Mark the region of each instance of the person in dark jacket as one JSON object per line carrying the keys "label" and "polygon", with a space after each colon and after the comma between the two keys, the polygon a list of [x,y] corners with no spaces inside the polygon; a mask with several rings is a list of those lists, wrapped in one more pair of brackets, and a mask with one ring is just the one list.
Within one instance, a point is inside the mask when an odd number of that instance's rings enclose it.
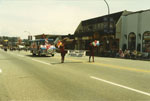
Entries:
{"label": "person in dark jacket", "polygon": [[94,47],[91,42],[89,45],[89,63],[91,60],[91,56],[94,63]]}
{"label": "person in dark jacket", "polygon": [[59,47],[61,55],[61,63],[64,63],[65,56],[67,52],[65,50],[65,46],[63,42],[62,45]]}

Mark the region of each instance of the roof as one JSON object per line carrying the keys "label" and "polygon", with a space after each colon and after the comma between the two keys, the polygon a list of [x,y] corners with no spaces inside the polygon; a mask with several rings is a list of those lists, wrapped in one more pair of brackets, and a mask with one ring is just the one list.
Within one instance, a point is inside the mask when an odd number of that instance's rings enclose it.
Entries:
{"label": "roof", "polygon": [[54,39],[58,37],[64,36],[66,35],[56,35],[52,34],[54,35],[46,34],[41,34],[39,35],[35,35],[35,39],[41,39],[50,38]]}
{"label": "roof", "polygon": [[54,35],[50,34],[41,34],[37,35],[33,35],[36,37],[43,36],[43,35],[48,36],[65,36],[63,35],[56,35],[52,34]]}
{"label": "roof", "polygon": [[111,14],[98,17],[89,19],[87,20],[82,21],[82,25],[86,25],[87,23],[90,24],[96,23],[99,22],[103,22],[105,17],[111,17],[115,20],[118,20],[124,11],[120,11],[122,12],[113,13]]}
{"label": "roof", "polygon": [[36,37],[41,37],[43,36],[48,37],[56,37],[60,36],[64,36],[66,35],[62,35],[50,34],[41,34],[37,35],[33,35]]}
{"label": "roof", "polygon": [[124,15],[125,16],[132,15],[130,14],[142,13],[148,11],[150,11],[150,9],[146,9],[148,10],[142,10],[134,12],[132,12],[128,14]]}

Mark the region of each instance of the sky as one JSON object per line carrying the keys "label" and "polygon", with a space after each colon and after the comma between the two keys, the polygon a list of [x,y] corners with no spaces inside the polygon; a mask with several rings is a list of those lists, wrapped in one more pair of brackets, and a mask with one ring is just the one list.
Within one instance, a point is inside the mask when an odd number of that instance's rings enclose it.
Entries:
{"label": "sky", "polygon": [[[30,35],[46,34],[65,35],[70,34],[74,34],[75,31],[77,27],[80,23],[81,21],[105,15],[109,14],[108,13],[108,9],[106,3],[102,0],[0,0],[0,36],[20,37],[23,38],[27,39],[27,36]],[[105,0],[108,2],[110,9],[110,13],[120,12],[121,11],[125,10],[132,11],[136,11],[150,9],[150,0]]]}

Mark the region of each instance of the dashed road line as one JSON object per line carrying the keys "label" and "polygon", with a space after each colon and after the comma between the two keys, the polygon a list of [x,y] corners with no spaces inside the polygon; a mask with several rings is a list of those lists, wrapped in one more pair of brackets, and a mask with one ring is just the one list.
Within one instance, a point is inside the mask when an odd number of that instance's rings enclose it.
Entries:
{"label": "dashed road line", "polygon": [[149,93],[139,90],[132,88],[122,85],[112,82],[102,79],[92,76],[90,76],[90,78],[104,82],[112,85],[117,86],[122,88],[127,89],[131,91],[132,91],[145,95],[150,96],[150,93]]}
{"label": "dashed road line", "polygon": [[41,63],[52,66],[52,65],[53,64],[49,63],[42,61],[35,59],[31,59],[31,60]]}
{"label": "dashed road line", "polygon": [[[53,64],[49,63],[35,59],[30,58],[31,60],[44,64],[52,66],[52,65]],[[19,57],[25,57],[25,56],[17,54],[11,53],[9,54],[15,55]]]}

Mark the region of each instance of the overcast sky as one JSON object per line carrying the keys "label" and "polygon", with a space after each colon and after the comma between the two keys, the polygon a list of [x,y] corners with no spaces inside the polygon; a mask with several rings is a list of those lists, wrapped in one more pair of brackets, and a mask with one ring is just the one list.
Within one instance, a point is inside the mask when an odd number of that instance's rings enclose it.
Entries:
{"label": "overcast sky", "polygon": [[[26,39],[29,34],[34,35],[45,33],[46,34],[69,34],[69,33],[73,34],[75,30],[81,21],[84,20],[100,16],[107,15],[108,11],[106,4],[103,0],[0,0],[0,36],[19,36]],[[108,3],[110,7],[110,13],[113,13],[118,12],[123,10],[134,11],[150,9],[150,0],[107,0]]]}

